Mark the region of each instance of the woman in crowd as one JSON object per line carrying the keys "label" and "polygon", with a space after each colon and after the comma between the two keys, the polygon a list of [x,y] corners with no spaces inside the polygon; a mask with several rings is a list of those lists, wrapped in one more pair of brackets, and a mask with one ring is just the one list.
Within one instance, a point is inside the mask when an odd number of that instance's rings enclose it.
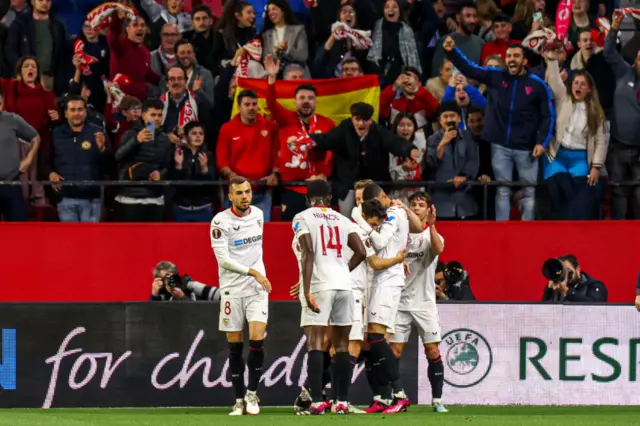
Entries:
{"label": "woman in crowd", "polygon": [[270,0],[267,5],[267,20],[265,20],[262,36],[262,52],[263,60],[269,53],[280,59],[281,71],[288,65],[293,63],[301,66],[305,70],[304,75],[306,79],[311,78],[310,72],[307,65],[309,46],[306,31],[303,25],[301,25],[293,12],[287,0]]}
{"label": "woman in crowd", "polygon": [[440,75],[429,79],[426,85],[427,90],[440,102],[444,96],[444,92],[450,80],[453,73],[453,64],[448,60],[444,60],[440,69]]}
{"label": "woman in crowd", "polygon": [[[410,112],[402,112],[397,114],[394,120],[392,129],[395,134],[413,143],[420,151],[421,155],[417,159],[397,157],[390,154],[390,164],[389,169],[391,177],[393,181],[404,180],[414,180],[418,181],[422,179],[420,164],[422,163],[423,154],[426,150],[426,138],[423,130],[418,130],[418,126],[415,118]],[[408,205],[408,197],[414,192],[424,190],[424,188],[408,187],[398,187],[392,191],[391,197],[401,199]]]}
{"label": "woman in crowd", "polygon": [[581,69],[571,74],[566,87],[561,78],[556,51],[547,51],[547,78],[554,97],[557,115],[556,126],[556,136],[549,146],[544,172],[544,177],[549,189],[555,213],[555,219],[597,219],[599,214],[596,188],[592,188],[598,183],[601,168],[604,166],[608,147],[605,141],[605,119],[604,112],[600,104],[596,87],[592,77],[588,72]]}
{"label": "woman in crowd", "polygon": [[[187,145],[176,147],[174,158],[174,163],[172,175],[174,180],[213,180],[215,175],[215,162],[211,153],[205,148],[205,133],[204,128],[199,122],[191,122],[185,125],[184,132],[187,139]],[[174,200],[173,217],[176,222],[209,222],[213,218],[212,197],[212,187],[206,186],[177,186]]]}
{"label": "woman in crowd", "polygon": [[[354,47],[349,39],[337,39],[332,32],[322,46],[318,46],[315,61],[314,73],[316,72],[318,78],[325,78],[340,77],[342,64],[345,59],[350,58],[355,58],[361,66],[366,65],[366,60],[368,49],[358,49]],[[338,12],[338,21],[343,23],[352,29],[358,29],[357,17],[353,0],[347,0],[341,6]]]}
{"label": "woman in crowd", "polygon": [[[15,72],[16,77],[12,79],[0,79],[0,84],[2,88],[3,110],[18,114],[40,134],[40,146],[36,157],[25,173],[21,174],[21,179],[36,181],[39,175],[42,176],[46,171],[49,159],[51,125],[60,119],[55,100],[55,93],[46,91],[41,85],[39,67],[36,57],[25,56],[18,61]],[[29,193],[28,185],[24,184],[23,189],[26,198],[30,198],[31,202],[36,205],[42,205],[46,204],[44,189],[41,184],[34,182]]]}
{"label": "woman in crowd", "polygon": [[[487,68],[498,68],[503,69],[505,68],[505,64],[500,55],[489,55],[485,60],[483,66]],[[478,89],[483,96],[487,97],[487,87],[485,84],[481,84]]]}
{"label": "woman in crowd", "polygon": [[213,47],[212,51],[213,59],[213,63],[220,66],[220,70],[211,70],[216,75],[221,74],[223,69],[232,67],[231,63],[233,59],[243,55],[244,52],[242,48],[250,41],[258,37],[255,27],[256,18],[253,6],[249,3],[241,0],[234,0],[226,2],[221,20],[218,22],[217,29],[214,33]]}
{"label": "woman in crowd", "polygon": [[512,20],[513,24],[512,26],[511,39],[516,40],[522,40],[530,33],[538,30],[542,28],[548,28],[551,23],[550,19],[545,15],[546,0],[518,0]]}
{"label": "woman in crowd", "polygon": [[477,6],[477,12],[479,20],[479,25],[478,36],[486,42],[489,42],[495,40],[495,36],[492,31],[493,23],[493,19],[500,14],[500,10],[493,0],[477,0],[476,4]]}
{"label": "woman in crowd", "polygon": [[422,72],[421,63],[413,30],[406,22],[406,11],[400,7],[398,0],[385,0],[383,17],[376,22],[372,37],[373,43],[366,58],[374,67],[373,71],[380,75],[380,84],[383,88],[395,81],[405,66],[410,66]]}

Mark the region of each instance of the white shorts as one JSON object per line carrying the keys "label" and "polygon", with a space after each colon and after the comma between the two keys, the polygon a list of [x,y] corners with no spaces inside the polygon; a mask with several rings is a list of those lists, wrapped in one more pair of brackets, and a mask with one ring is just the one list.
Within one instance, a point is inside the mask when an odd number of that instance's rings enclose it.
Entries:
{"label": "white shorts", "polygon": [[269,302],[267,292],[261,292],[251,296],[236,298],[226,298],[222,295],[220,303],[219,330],[225,332],[236,332],[243,331],[245,320],[248,322],[261,322],[266,324],[268,320]]}
{"label": "white shorts", "polygon": [[367,315],[367,319],[369,324],[373,323],[385,326],[389,329],[393,330],[398,309],[402,287],[396,286],[379,285],[370,288],[370,294],[368,302]]}
{"label": "white shorts", "polygon": [[303,312],[301,316],[301,326],[348,326],[352,325],[354,316],[353,312],[354,306],[352,290],[325,290],[312,293],[320,312],[316,313],[312,311],[306,306],[303,307]]}
{"label": "white shorts", "polygon": [[390,343],[408,343],[411,333],[412,324],[416,324],[419,335],[422,340],[423,344],[430,343],[436,343],[441,341],[441,330],[437,308],[418,311],[398,311],[395,326],[395,332],[390,339]]}
{"label": "white shorts", "polygon": [[349,337],[349,341],[363,341],[365,332],[367,331],[367,317],[365,313],[366,299],[365,295],[358,291],[353,291],[353,304],[354,308],[353,313],[353,322]]}

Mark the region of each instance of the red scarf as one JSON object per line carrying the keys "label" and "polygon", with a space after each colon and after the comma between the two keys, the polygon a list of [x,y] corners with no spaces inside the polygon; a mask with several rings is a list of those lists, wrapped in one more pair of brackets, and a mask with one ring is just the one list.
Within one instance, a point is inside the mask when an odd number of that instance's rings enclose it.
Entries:
{"label": "red scarf", "polygon": [[74,55],[81,55],[81,70],[84,75],[90,75],[91,73],[90,66],[98,61],[98,59],[85,53],[84,50],[85,44],[81,39],[77,39],[74,45]]}

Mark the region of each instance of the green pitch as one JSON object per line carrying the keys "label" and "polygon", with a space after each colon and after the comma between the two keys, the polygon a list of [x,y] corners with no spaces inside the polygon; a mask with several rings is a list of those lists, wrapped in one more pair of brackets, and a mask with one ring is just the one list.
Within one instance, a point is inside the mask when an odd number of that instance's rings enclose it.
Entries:
{"label": "green pitch", "polygon": [[349,415],[345,416],[327,415],[315,417],[293,416],[291,408],[265,408],[258,417],[245,416],[230,418],[227,414],[229,410],[219,408],[207,409],[203,408],[175,409],[58,409],[42,410],[10,409],[0,410],[0,425],[15,426],[31,425],[38,426],[81,426],[104,425],[122,426],[135,425],[171,426],[184,425],[192,426],[231,425],[268,425],[283,426],[330,425],[366,426],[391,424],[448,426],[453,425],[478,426],[539,426],[543,425],[576,426],[631,426],[640,424],[640,407],[541,407],[521,406],[499,407],[464,406],[450,406],[451,413],[441,414],[433,413],[429,407],[412,406],[408,412],[389,416],[379,415]]}

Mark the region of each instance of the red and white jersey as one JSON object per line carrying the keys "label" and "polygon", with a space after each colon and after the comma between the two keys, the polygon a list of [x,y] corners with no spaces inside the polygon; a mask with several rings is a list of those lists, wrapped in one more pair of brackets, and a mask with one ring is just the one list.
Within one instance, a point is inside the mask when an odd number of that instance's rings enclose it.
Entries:
{"label": "red and white jersey", "polygon": [[294,232],[298,239],[303,235],[307,234],[311,237],[314,254],[314,264],[311,282],[311,292],[330,290],[351,290],[352,287],[348,264],[350,258],[347,252],[348,238],[349,234],[356,232],[351,223],[345,216],[329,208],[323,207],[312,207],[296,215],[292,224]]}
{"label": "red and white jersey", "polygon": [[[430,309],[436,309],[435,276],[435,271],[439,257],[433,255],[431,249],[431,235],[428,228],[421,233],[417,234],[410,234],[410,240],[407,249],[406,261],[410,268],[411,274],[405,278],[405,286],[402,290],[399,307],[399,311],[422,311]],[[444,246],[444,239],[440,236],[442,240]]]}
{"label": "red and white jersey", "polygon": [[264,221],[263,212],[255,206],[250,206],[250,212],[246,216],[240,217],[230,208],[218,213],[211,222],[210,231],[211,243],[218,263],[219,279],[219,285],[222,296],[228,298],[237,298],[255,295],[264,290],[254,277],[221,267],[227,261],[240,269],[253,269],[266,276],[263,260],[263,229]]}
{"label": "red and white jersey", "polygon": [[[387,211],[387,217],[380,227],[378,232],[387,243],[384,247],[378,247],[374,246],[377,256],[382,259],[390,259],[395,257],[401,250],[406,248],[409,240],[409,223],[407,214],[401,207],[391,206]],[[374,272],[372,286],[384,285],[387,286],[404,286],[404,270],[401,262],[389,268]]]}
{"label": "red and white jersey", "polygon": [[[360,265],[351,272],[353,290],[363,294],[369,286],[370,278],[373,272],[366,261],[363,261]],[[368,233],[354,223],[353,228],[360,238],[366,250],[366,258],[375,255]],[[347,255],[347,259],[350,259],[354,252],[348,247],[346,247]]]}

